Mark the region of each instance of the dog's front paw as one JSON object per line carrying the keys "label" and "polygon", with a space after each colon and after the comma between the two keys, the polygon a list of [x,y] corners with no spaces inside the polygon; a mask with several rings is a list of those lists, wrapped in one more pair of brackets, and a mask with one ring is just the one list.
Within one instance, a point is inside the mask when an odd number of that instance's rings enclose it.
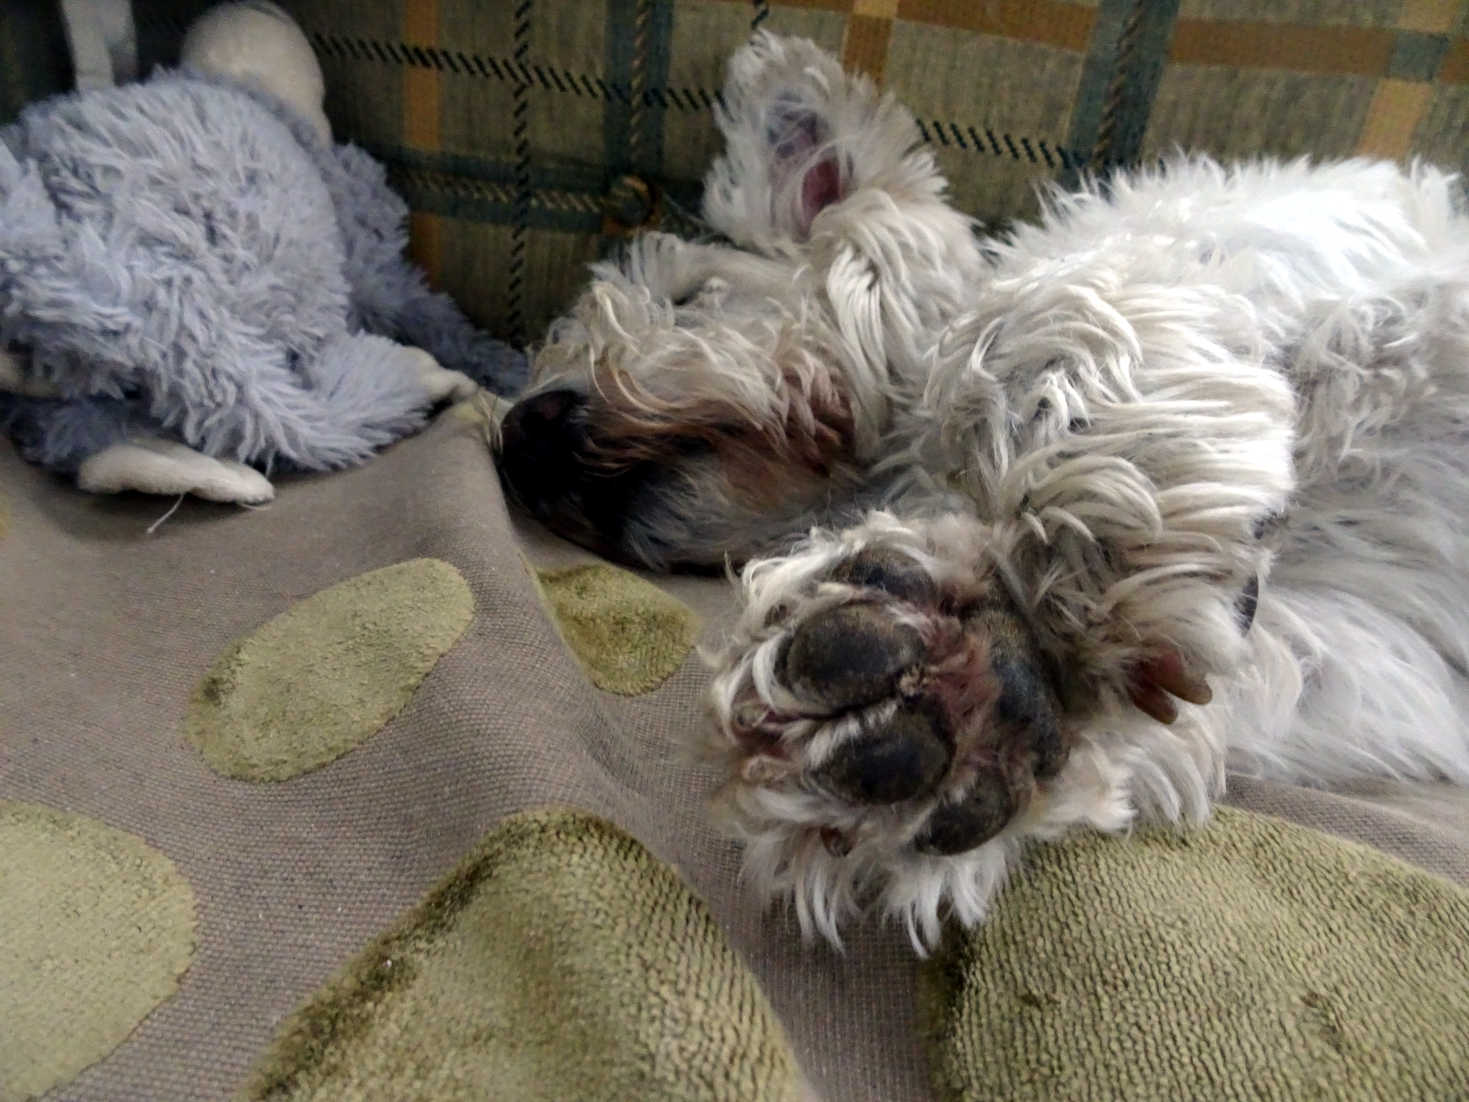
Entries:
{"label": "dog's front paw", "polygon": [[916,941],[933,941],[940,911],[967,892],[976,917],[999,882],[1015,830],[1038,791],[1061,771],[1073,741],[1049,664],[997,578],[948,567],[920,548],[869,542],[812,570],[788,568],[779,599],[763,594],[764,615],[740,640],[714,685],[715,707],[730,775],[723,802],[747,847],[747,862],[768,891],[793,895],[802,923],[834,940],[842,912],[859,909],[873,894],[906,921]]}
{"label": "dog's front paw", "polygon": [[[959,591],[941,588],[916,560],[895,549],[871,547],[840,563],[808,593],[809,607],[781,624],[772,638],[760,644],[743,691],[737,691],[727,725],[744,757],[740,772],[774,787],[830,799],[834,815],[820,829],[826,847],[844,853],[873,833],[920,854],[952,855],[976,848],[1000,832],[1029,799],[1037,783],[1054,776],[1066,759],[1067,743],[1052,679],[1026,627],[999,589],[971,582]],[[882,809],[876,818],[852,814],[858,808]]]}
{"label": "dog's front paw", "polygon": [[[1140,642],[1123,658],[1104,650],[1107,663],[1090,669],[1083,652],[1049,653],[993,565],[1005,552],[994,531],[958,514],[909,525],[876,513],[866,523],[839,535],[819,534],[793,556],[750,564],[743,577],[746,605],[712,687],[717,748],[728,775],[717,803],[744,844],[747,871],[765,893],[792,899],[803,928],[838,942],[840,922],[863,911],[880,910],[903,921],[919,949],[935,944],[946,913],[967,925],[981,921],[1023,839],[1059,836],[1074,827],[1124,830],[1142,803],[1192,815],[1213,778],[1213,751],[1193,722],[1172,733],[1164,726],[1181,717],[1177,702],[1207,703],[1209,687],[1177,649]],[[1160,780],[1180,785],[1164,800],[1147,785]],[[1132,775],[1144,761],[1145,790],[1140,797]]]}

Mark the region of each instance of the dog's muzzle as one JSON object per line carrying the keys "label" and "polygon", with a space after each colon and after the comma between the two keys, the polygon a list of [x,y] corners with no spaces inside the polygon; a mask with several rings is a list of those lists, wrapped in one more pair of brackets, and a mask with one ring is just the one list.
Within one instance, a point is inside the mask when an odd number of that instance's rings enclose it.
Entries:
{"label": "dog's muzzle", "polygon": [[588,459],[593,449],[586,398],[574,389],[559,388],[532,395],[513,405],[500,425],[497,464],[507,496],[555,532],[600,553],[623,559],[626,526],[638,514],[639,504],[659,474],[649,463],[633,463],[612,469]]}

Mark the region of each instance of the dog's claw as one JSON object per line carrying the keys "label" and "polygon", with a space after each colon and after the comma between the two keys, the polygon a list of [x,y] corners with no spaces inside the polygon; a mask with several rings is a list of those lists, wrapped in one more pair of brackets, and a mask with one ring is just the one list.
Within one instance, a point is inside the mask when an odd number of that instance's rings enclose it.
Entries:
{"label": "dog's claw", "polygon": [[1175,699],[1154,684],[1144,682],[1132,686],[1130,695],[1133,702],[1139,709],[1160,723],[1170,725],[1177,720],[1179,712]]}
{"label": "dog's claw", "polygon": [[1179,715],[1175,699],[1199,706],[1208,705],[1212,699],[1212,690],[1205,679],[1191,671],[1181,655],[1176,650],[1165,650],[1141,663],[1135,670],[1130,690],[1133,703],[1151,717],[1165,724],[1172,724]]}
{"label": "dog's claw", "polygon": [[850,841],[846,836],[836,829],[831,827],[822,827],[818,833],[824,847],[831,856],[839,858],[845,857],[850,853],[851,847]]}

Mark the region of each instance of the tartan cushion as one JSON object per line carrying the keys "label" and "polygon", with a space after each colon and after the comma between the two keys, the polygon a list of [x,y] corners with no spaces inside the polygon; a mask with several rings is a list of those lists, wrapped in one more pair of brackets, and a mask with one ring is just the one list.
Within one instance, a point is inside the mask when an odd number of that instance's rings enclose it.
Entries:
{"label": "tartan cushion", "polygon": [[[1232,157],[1257,153],[1426,157],[1454,168],[1469,165],[1469,0],[694,0],[522,0],[508,5],[465,0],[289,0],[322,60],[335,130],[382,159],[413,208],[414,251],[437,285],[455,295],[479,323],[512,340],[535,339],[609,240],[646,225],[689,231],[703,171],[719,145],[709,114],[729,55],[756,26],[810,36],[896,93],[915,113],[963,209],[994,221],[1032,214],[1036,182],[1156,157],[1180,146]],[[55,26],[33,17],[7,21],[0,42],[5,109],[57,85]],[[139,0],[136,6],[143,66],[171,60],[182,28],[207,3],[198,0]]]}

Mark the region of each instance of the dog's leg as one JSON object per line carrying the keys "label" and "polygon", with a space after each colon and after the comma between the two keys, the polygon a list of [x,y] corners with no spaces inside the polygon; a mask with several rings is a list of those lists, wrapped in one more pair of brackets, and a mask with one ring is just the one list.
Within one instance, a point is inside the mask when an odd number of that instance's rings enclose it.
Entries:
{"label": "dog's leg", "polygon": [[716,306],[731,289],[738,288],[743,294],[762,293],[777,295],[789,287],[790,276],[789,267],[751,253],[684,240],[665,232],[653,231],[638,235],[622,253],[621,268],[623,277],[638,286],[647,288],[653,296],[680,306],[698,301]]}
{"label": "dog's leg", "polygon": [[274,487],[260,472],[237,462],[212,458],[177,442],[154,438],[139,438],[111,446],[85,460],[77,472],[77,484],[81,489],[96,493],[114,493],[129,491],[163,495],[190,494],[211,501],[249,505],[263,504],[274,498]]}
{"label": "dog's leg", "polygon": [[1146,745],[1147,768],[1165,771],[1170,752],[1197,779],[1198,803],[1205,807],[1222,764],[1219,747],[1186,720],[1170,731],[1184,704],[1207,702],[1209,687],[1166,645],[1142,649],[1109,703],[1095,694],[1068,655],[1047,652],[1025,605],[1014,596],[986,548],[992,533],[962,513],[906,522],[878,513],[854,530],[817,536],[793,555],[752,564],[744,573],[746,606],[714,685],[718,751],[729,773],[720,801],[745,843],[750,871],[768,892],[792,894],[804,926],[836,939],[838,921],[868,893],[907,922],[916,942],[933,942],[942,909],[954,908],[964,922],[978,921],[1021,837],[1050,836],[1075,825],[1115,831],[1130,823],[1138,803],[1128,765],[1144,738],[1168,741],[1168,754]]}

